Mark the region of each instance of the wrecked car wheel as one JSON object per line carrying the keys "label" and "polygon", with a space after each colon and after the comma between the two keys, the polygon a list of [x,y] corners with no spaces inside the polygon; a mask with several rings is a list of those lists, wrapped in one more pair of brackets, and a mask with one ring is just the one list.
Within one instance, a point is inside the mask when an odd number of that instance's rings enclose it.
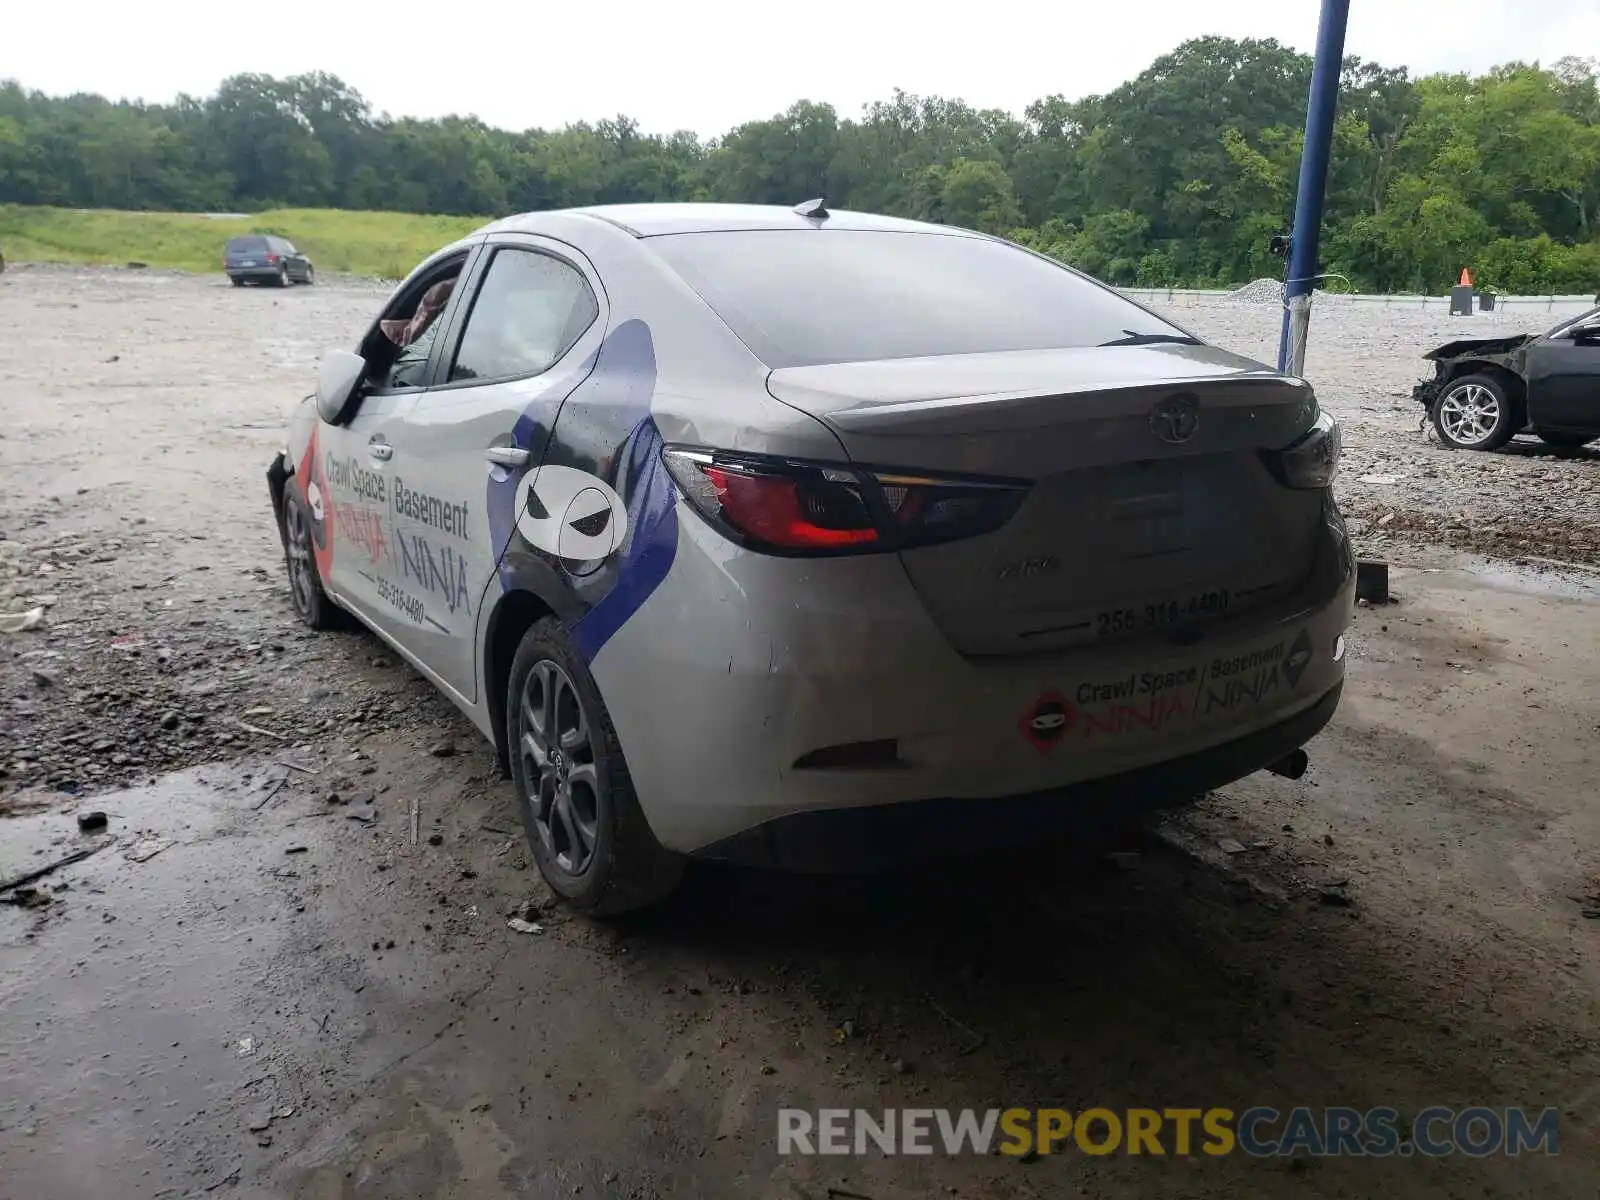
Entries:
{"label": "wrecked car wheel", "polygon": [[524,636],[511,666],[506,707],[507,735],[520,812],[532,854],[547,884],[574,908],[599,916],[647,906],[672,891],[682,873],[682,859],[657,844],[637,800],[621,747],[595,683],[563,625],[551,617],[535,623]]}
{"label": "wrecked car wheel", "polygon": [[1492,450],[1503,446],[1515,433],[1512,406],[1500,382],[1488,375],[1468,375],[1452,381],[1434,405],[1432,415],[1437,432],[1446,444],[1458,448],[1477,450]]}
{"label": "wrecked car wheel", "polygon": [[285,490],[283,512],[286,561],[292,600],[296,613],[305,624],[316,630],[336,628],[340,623],[340,612],[323,590],[314,554],[314,521],[304,501],[292,488]]}
{"label": "wrecked car wheel", "polygon": [[1553,447],[1581,447],[1596,439],[1590,435],[1579,433],[1539,431],[1538,435],[1541,440]]}

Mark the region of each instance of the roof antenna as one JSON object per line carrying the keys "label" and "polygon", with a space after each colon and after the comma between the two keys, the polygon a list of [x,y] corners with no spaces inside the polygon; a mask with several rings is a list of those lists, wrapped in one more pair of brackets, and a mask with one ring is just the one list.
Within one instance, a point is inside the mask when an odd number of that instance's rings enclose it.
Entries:
{"label": "roof antenna", "polygon": [[824,198],[818,198],[808,200],[794,206],[793,211],[805,218],[821,221],[828,218],[830,214],[825,205]]}

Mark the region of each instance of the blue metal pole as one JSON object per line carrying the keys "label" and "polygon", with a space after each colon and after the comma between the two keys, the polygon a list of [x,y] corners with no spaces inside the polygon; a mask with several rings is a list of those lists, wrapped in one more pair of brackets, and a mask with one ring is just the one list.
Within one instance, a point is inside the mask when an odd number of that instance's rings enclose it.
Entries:
{"label": "blue metal pole", "polygon": [[[1288,273],[1285,289],[1285,307],[1279,347],[1278,369],[1283,372],[1291,366],[1291,312],[1296,296],[1310,296],[1318,269],[1319,238],[1348,14],[1349,0],[1323,0],[1321,11],[1310,90]],[[1306,321],[1310,320],[1306,301],[1300,302]]]}

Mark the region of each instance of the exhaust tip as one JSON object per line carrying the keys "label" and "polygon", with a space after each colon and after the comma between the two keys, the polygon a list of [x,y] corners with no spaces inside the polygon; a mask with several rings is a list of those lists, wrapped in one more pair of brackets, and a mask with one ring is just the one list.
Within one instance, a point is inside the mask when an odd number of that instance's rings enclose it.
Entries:
{"label": "exhaust tip", "polygon": [[1267,765],[1265,769],[1274,774],[1293,780],[1301,778],[1308,768],[1309,760],[1304,749],[1297,749],[1282,758]]}

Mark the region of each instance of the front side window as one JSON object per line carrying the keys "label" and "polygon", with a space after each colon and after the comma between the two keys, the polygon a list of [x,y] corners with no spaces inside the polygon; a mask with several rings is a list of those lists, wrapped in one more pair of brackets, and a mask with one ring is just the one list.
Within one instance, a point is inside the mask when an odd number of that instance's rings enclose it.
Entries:
{"label": "front side window", "polygon": [[369,365],[369,377],[377,389],[385,391],[422,386],[426,381],[428,360],[443,323],[442,315],[451,297],[463,264],[457,261],[425,283],[411,290],[390,306],[361,350]]}
{"label": "front side window", "polygon": [[495,252],[472,304],[449,377],[452,381],[498,379],[536,374],[551,368],[573,345],[599,314],[598,303],[583,273],[553,256],[529,250],[502,247]]}

